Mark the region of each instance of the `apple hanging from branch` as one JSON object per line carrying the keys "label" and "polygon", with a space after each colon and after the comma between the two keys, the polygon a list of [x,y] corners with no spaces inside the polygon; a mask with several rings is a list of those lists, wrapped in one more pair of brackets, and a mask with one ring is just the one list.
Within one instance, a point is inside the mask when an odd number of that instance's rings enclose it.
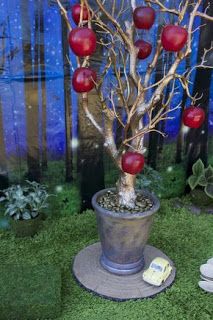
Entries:
{"label": "apple hanging from branch", "polygon": [[193,106],[189,106],[191,107],[186,108],[183,113],[183,123],[184,125],[189,127],[190,128],[198,128],[204,123],[205,119],[205,113],[203,109],[199,107]]}
{"label": "apple hanging from branch", "polygon": [[173,52],[177,52],[183,49],[187,41],[188,33],[186,29],[180,26],[172,25],[168,25],[163,28],[161,39],[161,40],[163,48],[167,51]]}
{"label": "apple hanging from branch", "polygon": [[139,173],[143,170],[145,162],[144,156],[142,154],[135,152],[129,152],[131,151],[124,153],[122,156],[121,164],[122,166],[122,170],[127,173],[133,175],[135,175]]}
{"label": "apple hanging from branch", "polygon": [[91,91],[95,86],[95,83],[97,79],[97,75],[95,71],[92,69],[88,67],[80,67],[75,70],[75,71],[72,78],[72,84],[75,91],[79,93],[83,93]]}
{"label": "apple hanging from branch", "polygon": [[153,25],[155,20],[155,11],[153,8],[149,7],[140,6],[135,9],[133,13],[133,17],[134,23],[136,28],[141,29],[149,30]]}
{"label": "apple hanging from branch", "polygon": [[82,20],[84,23],[88,22],[89,18],[89,12],[88,8],[84,5],[85,6],[81,6],[80,4],[76,4],[72,6],[72,9],[71,7],[73,21],[74,21],[76,25],[78,25],[80,21],[81,13],[82,8],[81,10],[82,7],[83,9],[82,16]]}
{"label": "apple hanging from branch", "polygon": [[95,52],[96,48],[96,35],[93,30],[86,27],[79,27],[72,30],[69,35],[69,43],[70,47],[75,54],[79,57],[84,57],[92,55]]}
{"label": "apple hanging from branch", "polygon": [[148,42],[138,39],[140,40],[137,40],[134,44],[139,50],[137,55],[138,59],[145,59],[151,54],[152,50],[152,45]]}

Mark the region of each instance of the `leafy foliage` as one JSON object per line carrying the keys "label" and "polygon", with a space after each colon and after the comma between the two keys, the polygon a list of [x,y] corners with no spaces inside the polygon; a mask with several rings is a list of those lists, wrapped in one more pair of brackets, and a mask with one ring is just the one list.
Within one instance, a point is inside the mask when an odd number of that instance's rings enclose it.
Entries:
{"label": "leafy foliage", "polygon": [[46,187],[36,182],[35,181],[31,182],[27,180],[27,185],[25,186],[18,185],[14,185],[2,191],[3,195],[0,199],[0,202],[4,202],[5,206],[5,215],[9,216],[15,220],[28,220],[37,217],[40,212],[44,209],[48,207],[47,200],[50,195],[46,192]]}
{"label": "leafy foliage", "polygon": [[204,188],[206,189],[204,189],[207,196],[213,199],[213,184],[209,184]]}
{"label": "leafy foliage", "polygon": [[196,163],[193,165],[192,170],[193,174],[196,176],[201,176],[204,172],[204,165],[201,159],[198,159]]}
{"label": "leafy foliage", "polygon": [[170,166],[166,168],[162,168],[161,171],[157,171],[146,165],[142,173],[137,176],[137,187],[141,189],[142,188],[146,188],[155,193],[158,197],[163,199],[175,197],[180,196],[184,193],[185,185],[186,178],[184,169],[182,165],[176,165]]}
{"label": "leafy foliage", "polygon": [[199,186],[204,187],[204,190],[207,196],[213,199],[213,168],[210,164],[206,169],[201,159],[198,159],[196,163],[193,164],[192,170],[193,174],[188,178],[188,183],[191,189],[193,190],[197,187]]}
{"label": "leafy foliage", "polygon": [[163,184],[163,179],[160,173],[149,166],[145,164],[143,172],[139,175],[137,176],[136,187],[139,189],[147,188],[148,189],[151,191],[153,191],[157,194],[161,194],[165,192],[165,188]]}

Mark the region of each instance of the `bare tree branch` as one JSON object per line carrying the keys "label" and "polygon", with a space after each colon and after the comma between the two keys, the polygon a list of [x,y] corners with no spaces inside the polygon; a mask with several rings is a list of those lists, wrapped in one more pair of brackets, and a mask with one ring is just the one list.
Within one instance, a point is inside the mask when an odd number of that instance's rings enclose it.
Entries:
{"label": "bare tree branch", "polygon": [[82,96],[82,106],[86,116],[94,127],[99,131],[99,133],[103,135],[103,130],[100,126],[96,121],[93,116],[90,112],[88,108],[88,95],[87,93],[83,93]]}
{"label": "bare tree branch", "polygon": [[60,1],[61,0],[56,0],[61,11],[61,13],[65,20],[69,31],[73,30],[72,29],[71,25],[69,21],[66,9],[64,8]]}
{"label": "bare tree branch", "polygon": [[162,12],[167,12],[175,15],[178,16],[180,15],[180,12],[174,9],[167,8],[167,7],[162,4],[159,0],[145,0],[146,3],[151,4],[149,3],[156,4],[160,7],[160,8]]}
{"label": "bare tree branch", "polygon": [[196,16],[199,16],[203,18],[212,22],[213,22],[213,16],[210,16],[204,13],[197,11],[196,14]]}

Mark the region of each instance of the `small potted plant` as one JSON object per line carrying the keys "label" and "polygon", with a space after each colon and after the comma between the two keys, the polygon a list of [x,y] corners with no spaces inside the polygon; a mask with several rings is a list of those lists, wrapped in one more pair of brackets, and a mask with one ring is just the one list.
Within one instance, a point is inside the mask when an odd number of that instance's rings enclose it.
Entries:
{"label": "small potted plant", "polygon": [[5,206],[5,215],[6,215],[12,218],[11,223],[12,228],[16,236],[20,237],[29,236],[33,236],[38,230],[41,224],[42,218],[41,214],[48,205],[47,200],[50,195],[46,192],[46,187],[34,181],[35,182],[26,181],[27,185],[23,187],[19,185],[13,185],[6,189],[2,191],[3,195],[0,199],[0,202],[4,202]]}
{"label": "small potted plant", "polygon": [[213,169],[211,165],[209,165],[206,169],[201,159],[198,159],[197,162],[193,164],[192,170],[193,174],[188,178],[188,183],[191,189],[191,197],[194,204],[200,206],[200,207],[213,206]]}

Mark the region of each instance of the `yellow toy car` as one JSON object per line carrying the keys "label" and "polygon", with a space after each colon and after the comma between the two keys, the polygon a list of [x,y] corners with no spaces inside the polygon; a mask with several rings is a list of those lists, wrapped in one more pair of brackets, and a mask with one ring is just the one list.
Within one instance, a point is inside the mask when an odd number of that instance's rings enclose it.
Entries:
{"label": "yellow toy car", "polygon": [[169,262],[165,259],[160,257],[156,257],[151,263],[148,269],[144,271],[143,276],[143,280],[148,283],[155,286],[159,286],[163,284],[162,283],[166,281],[167,277],[168,278],[172,271],[172,267]]}

